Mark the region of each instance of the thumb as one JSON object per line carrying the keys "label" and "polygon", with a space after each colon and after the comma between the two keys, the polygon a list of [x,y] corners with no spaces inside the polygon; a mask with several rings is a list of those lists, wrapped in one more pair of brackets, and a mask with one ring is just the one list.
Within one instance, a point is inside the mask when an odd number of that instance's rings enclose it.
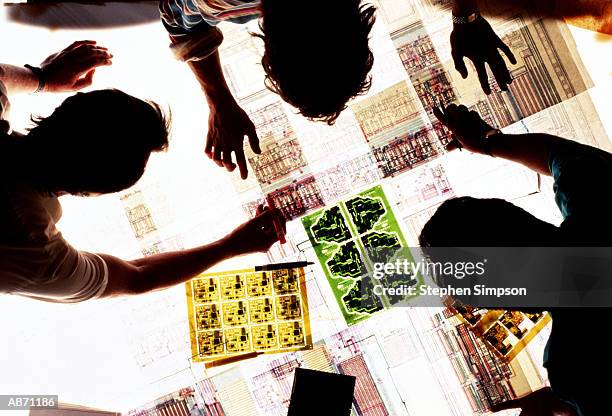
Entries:
{"label": "thumb", "polygon": [[459,72],[463,79],[466,79],[468,75],[468,71],[464,61],[464,57],[463,56],[459,51],[457,47],[452,47],[452,52],[451,50],[452,58],[454,63],[455,69]]}
{"label": "thumb", "polygon": [[462,149],[462,146],[455,136],[452,136],[452,141],[447,144],[446,147],[446,151],[449,152],[450,152],[457,149]]}
{"label": "thumb", "polygon": [[85,76],[79,79],[75,82],[74,87],[76,89],[81,89],[91,85],[93,82],[93,77],[96,69],[92,69],[85,74]]}
{"label": "thumb", "polygon": [[525,397],[511,400],[510,400],[494,405],[490,408],[492,412],[499,412],[504,410],[508,410],[512,409],[521,408],[525,406],[527,399],[528,401],[528,396]]}
{"label": "thumb", "polygon": [[254,153],[259,154],[261,154],[261,150],[259,142],[259,139],[255,128],[252,124],[248,129],[247,134],[250,146]]}

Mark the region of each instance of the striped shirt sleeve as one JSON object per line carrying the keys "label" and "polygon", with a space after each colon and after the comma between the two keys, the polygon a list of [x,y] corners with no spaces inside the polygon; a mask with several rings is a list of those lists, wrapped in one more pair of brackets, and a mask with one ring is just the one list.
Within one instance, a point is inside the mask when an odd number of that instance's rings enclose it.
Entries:
{"label": "striped shirt sleeve", "polygon": [[223,41],[223,36],[220,30],[206,21],[193,3],[188,0],[162,0],[159,7],[162,21],[169,34],[171,42],[170,47],[176,58],[182,61],[188,62],[192,61],[203,60],[215,52]]}

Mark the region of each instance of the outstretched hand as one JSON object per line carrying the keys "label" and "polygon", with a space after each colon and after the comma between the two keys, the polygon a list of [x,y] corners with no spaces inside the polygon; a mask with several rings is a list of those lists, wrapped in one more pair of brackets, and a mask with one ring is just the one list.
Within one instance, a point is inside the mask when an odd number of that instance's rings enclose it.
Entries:
{"label": "outstretched hand", "polygon": [[440,122],[452,132],[453,140],[447,147],[448,151],[463,147],[472,152],[486,154],[484,142],[486,134],[494,128],[484,121],[477,112],[468,110],[464,105],[457,106],[456,104],[452,104],[441,108],[434,107],[433,112]]}
{"label": "outstretched hand", "polygon": [[51,55],[44,60],[40,66],[45,79],[45,90],[51,92],[66,92],[75,91],[91,85],[93,80],[93,76],[96,68],[100,66],[111,65],[112,54],[109,53],[107,48],[98,46],[95,41],[87,40],[75,42],[63,50]]}
{"label": "outstretched hand", "polygon": [[[216,101],[210,105],[210,112],[208,126],[208,132],[205,150],[206,155],[214,161],[219,167],[225,167],[230,173],[238,166],[241,178],[246,179],[248,175],[246,159],[243,145],[244,137],[247,135],[251,149],[257,154],[261,154],[261,150],[259,146],[259,141],[254,124],[243,109],[232,98]],[[232,158],[232,152],[235,156],[235,164]]]}
{"label": "outstretched hand", "polygon": [[282,232],[286,234],[286,220],[282,213],[277,209],[271,209],[260,205],[257,210],[256,217],[239,226],[226,237],[226,244],[229,250],[236,255],[246,254],[260,252],[265,252],[269,250],[271,246],[279,240],[278,230],[275,228],[278,226],[282,227]]}
{"label": "outstretched hand", "polygon": [[577,414],[571,406],[562,401],[555,395],[550,387],[546,387],[531,393],[518,399],[510,400],[492,407],[491,411],[496,412],[513,409],[522,409],[520,416],[577,416]]}
{"label": "outstretched hand", "polygon": [[508,46],[496,34],[489,23],[480,15],[474,22],[463,24],[455,24],[450,39],[452,55],[455,67],[464,79],[468,77],[468,71],[464,61],[465,57],[469,58],[475,66],[482,89],[488,96],[491,92],[485,64],[489,65],[501,90],[506,91],[512,79],[506,64],[499,51],[503,51],[513,66],[518,62]]}

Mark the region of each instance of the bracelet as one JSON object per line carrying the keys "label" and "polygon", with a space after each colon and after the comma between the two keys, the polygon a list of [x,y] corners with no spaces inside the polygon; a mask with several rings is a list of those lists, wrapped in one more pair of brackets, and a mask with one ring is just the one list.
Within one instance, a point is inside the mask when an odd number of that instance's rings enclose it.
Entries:
{"label": "bracelet", "polygon": [[34,73],[37,76],[38,80],[38,86],[36,90],[32,93],[38,93],[44,90],[46,83],[43,70],[39,67],[35,67],[28,64],[27,64],[23,66],[28,69]]}
{"label": "bracelet", "polygon": [[480,15],[478,11],[476,11],[466,16],[458,16],[452,15],[452,21],[454,24],[458,24],[463,25],[471,23],[475,21]]}
{"label": "bracelet", "polygon": [[483,148],[485,154],[491,157],[495,157],[492,153],[490,137],[491,137],[495,135],[500,134],[503,132],[499,129],[491,129],[485,133],[484,147]]}

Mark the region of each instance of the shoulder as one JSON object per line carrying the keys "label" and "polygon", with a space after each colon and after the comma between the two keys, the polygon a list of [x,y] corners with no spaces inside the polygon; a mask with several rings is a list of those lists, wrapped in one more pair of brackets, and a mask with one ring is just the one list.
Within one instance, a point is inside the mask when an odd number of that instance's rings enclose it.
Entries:
{"label": "shoulder", "polygon": [[551,150],[549,156],[549,166],[552,175],[555,179],[563,174],[568,174],[575,175],[587,173],[596,170],[605,170],[612,174],[612,155],[606,151],[587,145],[581,143],[569,141],[563,145]]}
{"label": "shoulder", "polygon": [[612,154],[597,148],[574,142],[569,142],[550,151],[549,160],[549,168],[554,181],[553,189],[555,194],[555,199],[564,217],[577,214],[601,217],[598,212],[609,210],[611,200],[609,193],[605,191],[605,185],[612,174]]}
{"label": "shoulder", "polygon": [[0,209],[2,213],[0,224],[5,231],[0,239],[6,244],[16,243],[25,245],[30,244],[38,245],[51,241],[61,235],[55,227],[62,214],[61,206],[57,198],[46,195],[28,185],[0,183]]}

